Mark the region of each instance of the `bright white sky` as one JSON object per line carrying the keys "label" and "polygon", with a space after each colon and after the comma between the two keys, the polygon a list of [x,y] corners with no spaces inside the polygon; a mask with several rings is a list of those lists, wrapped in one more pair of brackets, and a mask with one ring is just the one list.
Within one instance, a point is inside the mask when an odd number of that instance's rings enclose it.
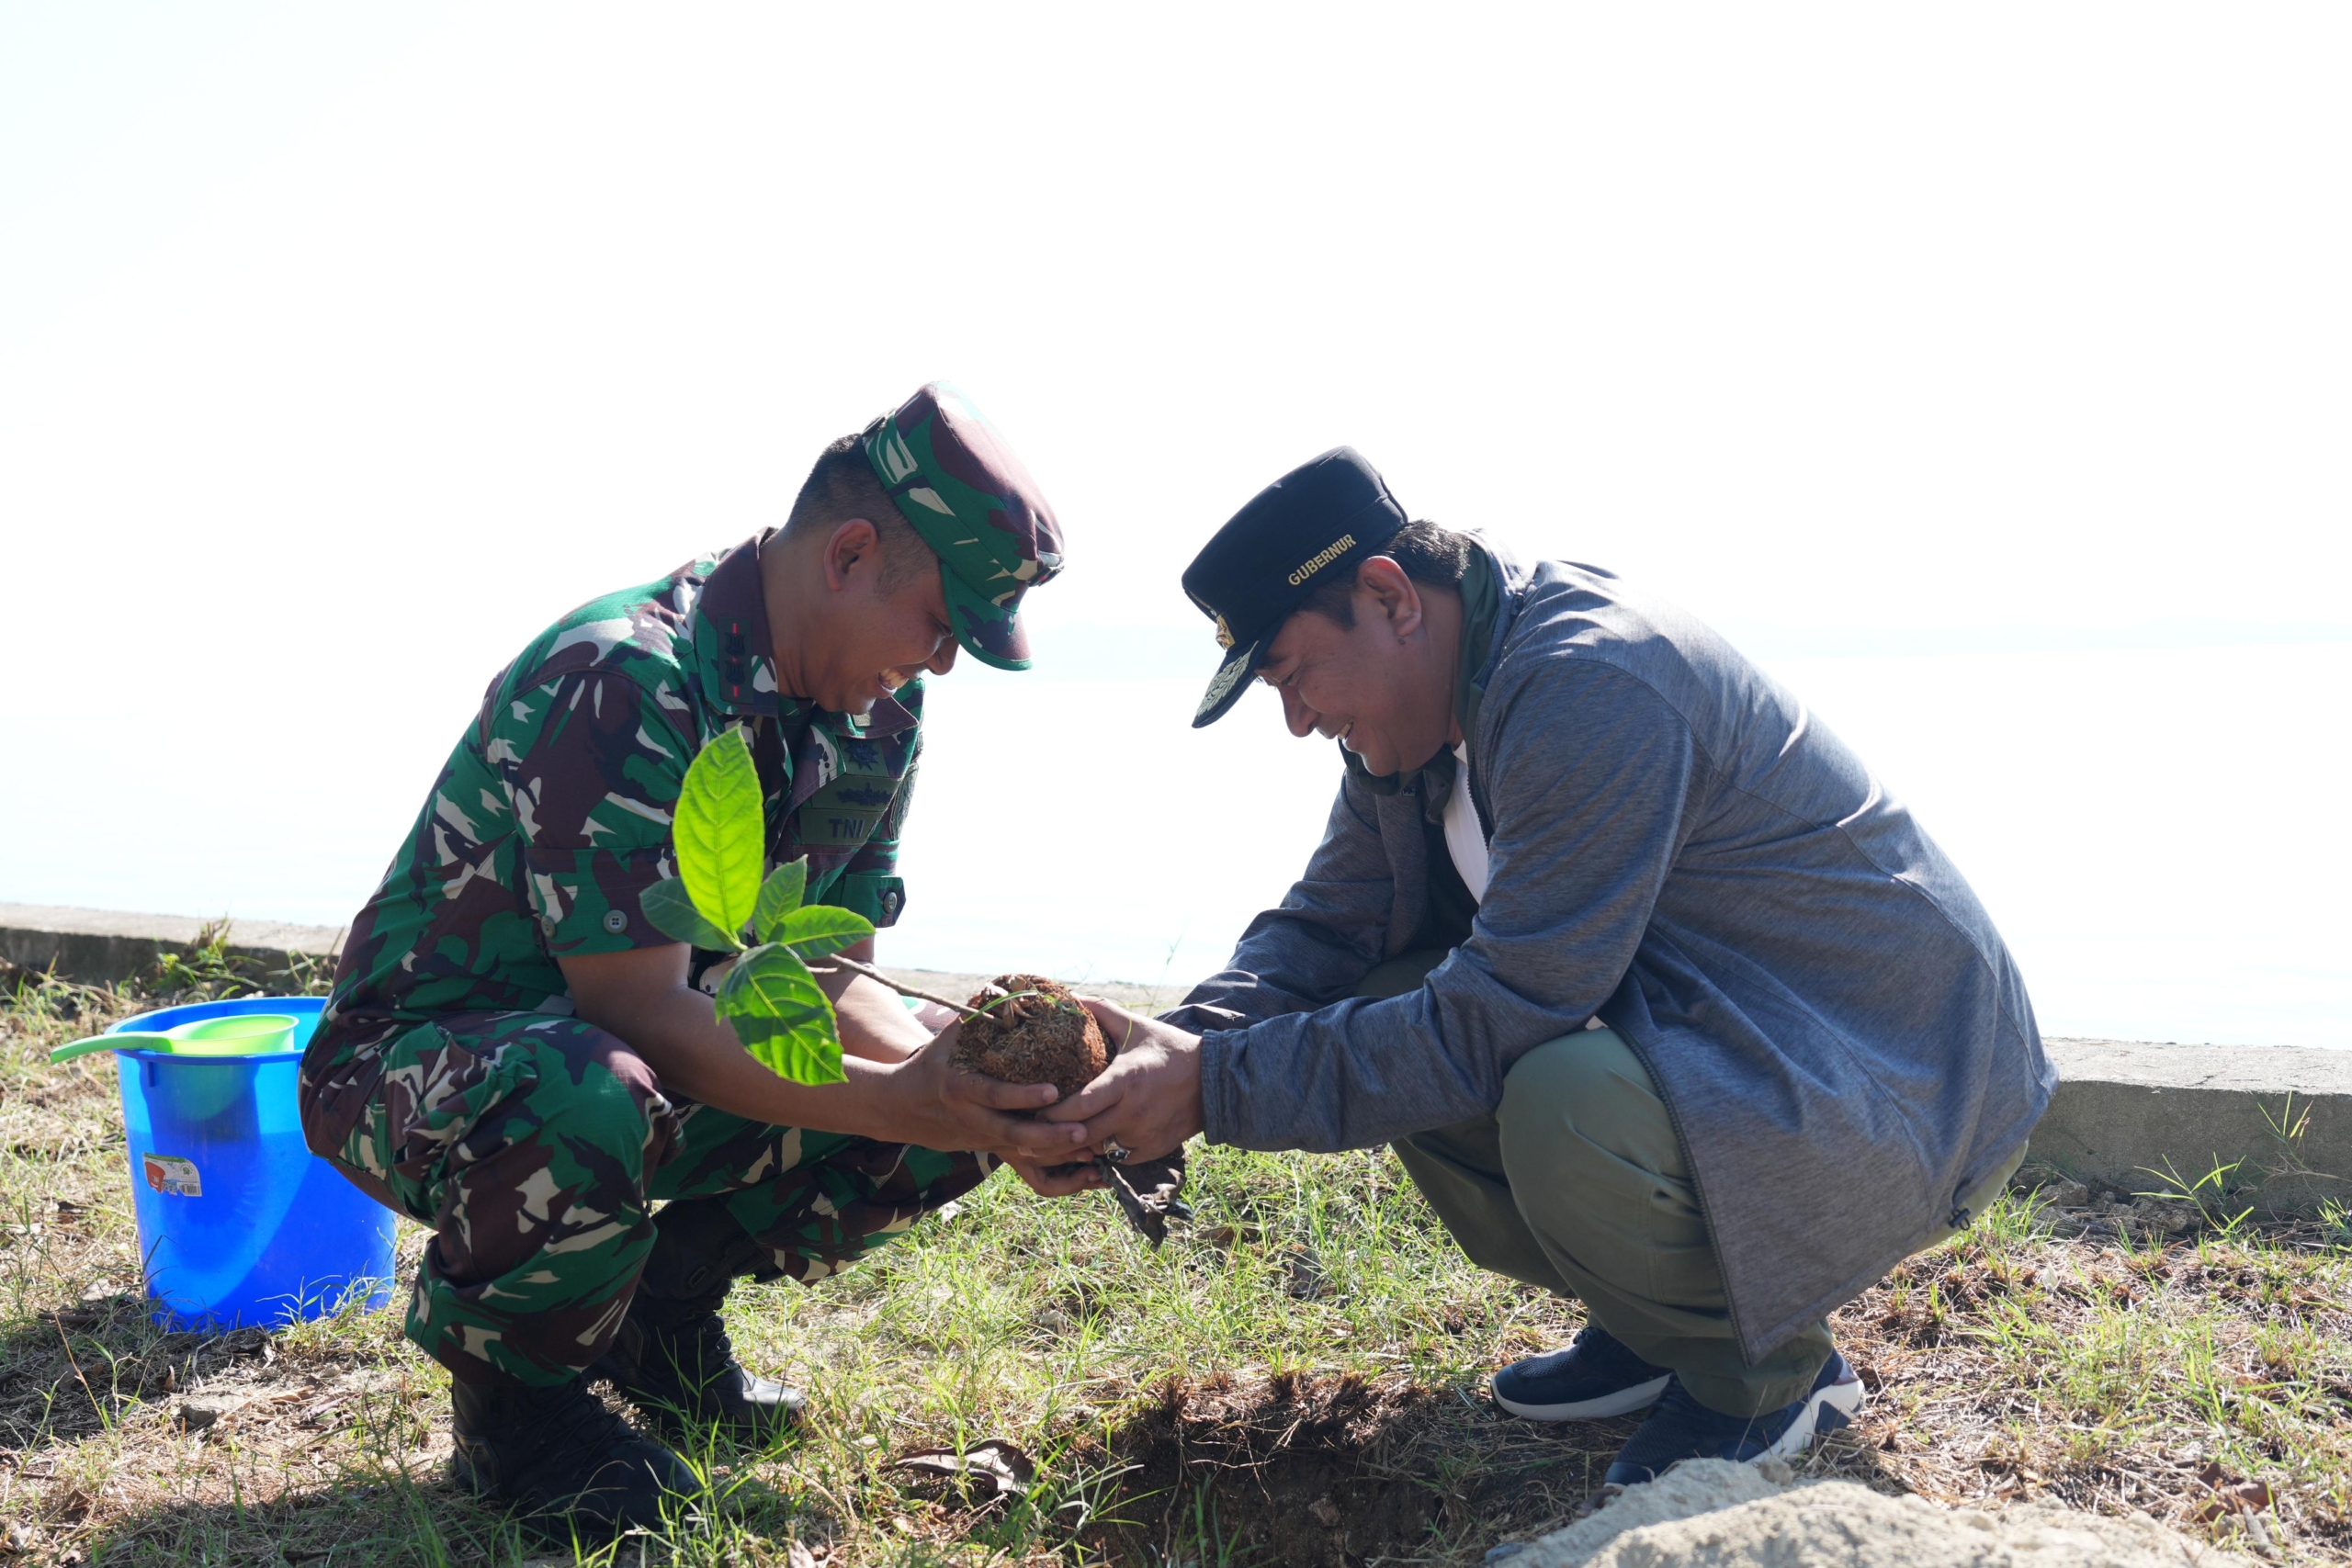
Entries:
{"label": "bright white sky", "polygon": [[[816,447],[938,375],[959,380],[1019,448],[1066,522],[1074,565],[1035,600],[1045,677],[1027,686],[969,668],[936,700],[1008,751],[917,810],[916,848],[934,881],[1040,881],[1091,910],[1177,891],[1102,888],[1127,846],[1023,871],[1021,840],[1173,788],[1262,792],[1229,868],[1188,845],[1196,875],[1247,886],[1185,917],[1205,967],[1313,838],[1329,760],[1261,761],[1272,721],[1257,705],[1195,737],[1170,704],[1127,704],[1106,672],[1204,680],[1214,650],[1175,574],[1206,534],[1264,481],[1346,440],[1420,513],[1601,563],[1690,605],[1770,662],[1877,659],[1826,710],[1928,812],[1964,870],[2047,819],[2003,707],[1917,705],[1994,676],[1926,674],[1934,656],[2266,644],[2256,700],[2228,684],[2175,715],[2156,664],[2097,733],[2090,795],[2131,794],[2184,750],[2257,782],[2249,795],[2165,796],[2167,842],[2221,844],[2248,815],[2341,814],[2342,640],[2352,637],[2352,14],[2340,6],[368,6],[99,1],[0,6],[0,569],[24,678],[2,693],[0,898],[343,919],[385,860],[483,684],[532,630],[570,604],[776,521]],[[2305,887],[2292,834],[2215,855],[2193,901]],[[2006,927],[2031,903],[2087,897],[2137,850],[1985,888]],[[987,831],[974,795],[1035,815],[988,854],[922,841],[926,821]],[[2093,652],[2000,668],[2021,694],[2080,679]],[[989,962],[911,915],[901,958]],[[1130,973],[1138,937],[1114,953],[1003,952]]]}

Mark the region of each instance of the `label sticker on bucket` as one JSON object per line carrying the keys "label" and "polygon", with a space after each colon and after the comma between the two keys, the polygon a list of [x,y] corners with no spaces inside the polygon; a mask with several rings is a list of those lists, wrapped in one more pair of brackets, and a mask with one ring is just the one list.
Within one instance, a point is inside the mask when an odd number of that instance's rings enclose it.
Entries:
{"label": "label sticker on bucket", "polygon": [[149,1187],[160,1194],[198,1198],[202,1193],[199,1171],[193,1162],[182,1157],[149,1153],[142,1156],[145,1179]]}

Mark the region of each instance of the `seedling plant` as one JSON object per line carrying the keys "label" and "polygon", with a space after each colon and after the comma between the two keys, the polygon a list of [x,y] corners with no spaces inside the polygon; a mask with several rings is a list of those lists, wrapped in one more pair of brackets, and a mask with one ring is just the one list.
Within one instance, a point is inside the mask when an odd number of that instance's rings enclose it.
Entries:
{"label": "seedling plant", "polygon": [[649,887],[639,897],[644,916],[662,933],[700,949],[738,954],[717,994],[716,1005],[752,1058],[787,1080],[812,1085],[845,1081],[836,1015],[808,964],[872,937],[875,928],[865,917],[837,907],[804,904],[808,865],[804,856],[763,875],[766,842],[763,795],[745,732],[739,727],[722,731],[701,749],[687,772],[673,817],[673,840],[678,875]]}

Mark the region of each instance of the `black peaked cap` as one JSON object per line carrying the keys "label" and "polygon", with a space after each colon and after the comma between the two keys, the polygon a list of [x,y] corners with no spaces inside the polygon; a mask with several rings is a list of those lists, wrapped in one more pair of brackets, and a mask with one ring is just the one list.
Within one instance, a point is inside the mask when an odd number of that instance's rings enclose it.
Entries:
{"label": "black peaked cap", "polygon": [[1184,592],[1216,625],[1219,644],[1227,651],[1193,718],[1194,728],[1214,723],[1238,701],[1282,625],[1334,571],[1348,571],[1390,539],[1408,520],[1378,472],[1353,448],[1340,446],[1296,468],[1261,491],[1210,539],[1182,576]]}

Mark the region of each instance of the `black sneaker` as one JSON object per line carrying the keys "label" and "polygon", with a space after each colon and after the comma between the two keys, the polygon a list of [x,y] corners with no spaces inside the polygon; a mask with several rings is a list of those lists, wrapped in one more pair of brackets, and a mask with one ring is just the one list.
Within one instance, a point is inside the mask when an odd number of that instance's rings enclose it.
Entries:
{"label": "black sneaker", "polygon": [[580,1381],[538,1389],[503,1379],[491,1384],[455,1383],[451,1470],[456,1480],[478,1494],[509,1503],[537,1531],[559,1541],[572,1538],[606,1540],[630,1529],[657,1530],[687,1518],[702,1485],[693,1472],[670,1450],[645,1438],[586,1391]]}
{"label": "black sneaker", "polygon": [[1786,1408],[1748,1418],[1724,1416],[1700,1404],[1676,1379],[1653,1412],[1624,1446],[1606,1473],[1605,1483],[1623,1486],[1651,1481],[1682,1460],[1705,1457],[1747,1463],[1802,1452],[1819,1434],[1848,1426],[1863,1400],[1862,1383],[1839,1354],[1833,1350],[1806,1397]]}
{"label": "black sneaker", "polygon": [[634,1301],[610,1349],[591,1370],[591,1375],[603,1375],[650,1420],[674,1436],[694,1425],[718,1426],[743,1438],[763,1443],[794,1426],[806,1401],[803,1393],[780,1382],[755,1375],[738,1363],[718,1311],[665,1303],[641,1292]]}
{"label": "black sneaker", "polygon": [[1495,1403],[1512,1414],[1538,1421],[1600,1419],[1625,1415],[1651,1406],[1664,1394],[1672,1377],[1669,1370],[1647,1363],[1597,1325],[1588,1325],[1566,1348],[1516,1362],[1498,1371],[1491,1380]]}

